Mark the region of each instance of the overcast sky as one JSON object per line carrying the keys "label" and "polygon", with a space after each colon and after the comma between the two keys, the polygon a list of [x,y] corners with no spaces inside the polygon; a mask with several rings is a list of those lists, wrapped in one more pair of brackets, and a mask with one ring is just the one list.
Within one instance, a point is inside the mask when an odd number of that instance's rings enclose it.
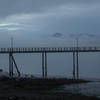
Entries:
{"label": "overcast sky", "polygon": [[[1,46],[10,46],[10,38],[13,37],[14,37],[15,46],[51,46],[55,45],[59,46],[62,45],[71,46],[75,44],[75,38],[78,37],[80,38],[80,45],[82,41],[83,46],[84,45],[99,45],[100,43],[99,39],[100,27],[100,0],[0,0],[0,42]],[[59,37],[53,37],[53,33],[54,35],[55,33],[59,33],[63,34]]]}
{"label": "overcast sky", "polygon": [[[11,37],[13,37],[14,41],[14,47],[25,47],[44,46],[75,46],[76,44],[76,38],[79,38],[79,45],[82,46],[100,46],[100,0],[0,0],[0,47],[10,47],[11,45]],[[65,75],[65,76],[69,74],[72,75],[72,54],[48,54],[48,64],[49,74],[56,75]],[[85,76],[85,77],[89,76],[98,77],[100,76],[100,57],[99,53],[94,53],[82,54],[82,52],[79,56],[80,71],[81,75]],[[39,54],[29,55],[31,54],[20,55],[16,54],[18,55],[14,55],[15,58],[19,68],[24,73],[41,73],[41,55]],[[8,55],[4,55],[0,54],[0,66],[6,71],[8,71]]]}

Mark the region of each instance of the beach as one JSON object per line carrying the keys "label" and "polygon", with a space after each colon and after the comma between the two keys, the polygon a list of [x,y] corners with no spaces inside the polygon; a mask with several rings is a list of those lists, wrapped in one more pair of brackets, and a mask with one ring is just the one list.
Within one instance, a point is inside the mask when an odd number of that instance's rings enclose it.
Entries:
{"label": "beach", "polygon": [[0,86],[1,84],[0,91],[0,100],[100,100],[100,99],[95,97],[96,96],[85,96],[81,94],[76,94],[70,93],[66,91],[67,92],[61,92],[51,91],[57,88],[61,87],[65,84],[80,84],[89,82],[90,81],[82,80],[69,79],[63,78],[48,78],[50,79],[46,78],[47,79],[39,78],[34,79],[28,78],[0,78]]}

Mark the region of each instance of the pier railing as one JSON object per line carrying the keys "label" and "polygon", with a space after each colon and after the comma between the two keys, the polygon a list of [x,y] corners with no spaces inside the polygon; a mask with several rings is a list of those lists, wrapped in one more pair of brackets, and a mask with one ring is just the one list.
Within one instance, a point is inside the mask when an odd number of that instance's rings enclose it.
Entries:
{"label": "pier railing", "polygon": [[0,53],[11,53],[9,52],[18,53],[33,53],[36,52],[34,53],[38,52],[37,53],[41,52],[39,53],[44,52],[96,52],[100,51],[100,47],[35,47],[31,48],[27,47],[29,48],[0,48]]}

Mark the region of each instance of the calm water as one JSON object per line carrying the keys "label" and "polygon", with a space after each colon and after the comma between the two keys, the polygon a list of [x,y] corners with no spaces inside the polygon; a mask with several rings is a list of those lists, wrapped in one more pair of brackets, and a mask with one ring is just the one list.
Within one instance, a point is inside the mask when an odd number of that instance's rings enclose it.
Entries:
{"label": "calm water", "polygon": [[76,94],[79,93],[83,95],[90,96],[95,96],[100,98],[100,81],[94,81],[92,82],[79,84],[69,85],[65,85],[62,87],[56,90],[57,92],[61,92],[74,93]]}

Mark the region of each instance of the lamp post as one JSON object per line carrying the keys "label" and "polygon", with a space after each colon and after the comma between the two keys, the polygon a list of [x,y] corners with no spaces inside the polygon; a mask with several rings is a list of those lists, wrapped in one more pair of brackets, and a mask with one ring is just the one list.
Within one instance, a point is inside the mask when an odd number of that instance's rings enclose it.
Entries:
{"label": "lamp post", "polygon": [[13,50],[13,40],[14,40],[12,36],[11,38],[11,47]]}
{"label": "lamp post", "polygon": [[77,36],[76,41],[76,46],[78,50],[79,44],[79,38]]}

